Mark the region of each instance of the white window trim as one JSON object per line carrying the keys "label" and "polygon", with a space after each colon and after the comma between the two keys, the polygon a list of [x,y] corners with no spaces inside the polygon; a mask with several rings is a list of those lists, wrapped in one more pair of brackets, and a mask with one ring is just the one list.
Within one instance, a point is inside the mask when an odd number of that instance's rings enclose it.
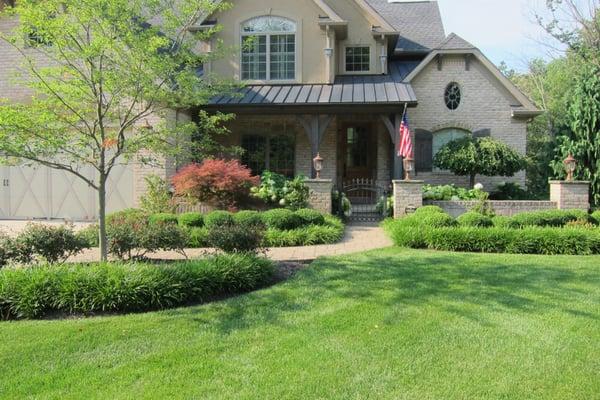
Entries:
{"label": "white window trim", "polygon": [[[244,23],[256,18],[264,16],[280,17],[290,20],[296,24],[295,39],[295,79],[281,80],[243,80],[246,84],[267,84],[271,83],[278,84],[294,84],[302,82],[302,75],[303,71],[302,66],[303,61],[302,44],[302,34],[303,28],[301,20],[296,20],[295,17],[285,12],[272,10],[272,14],[258,13],[247,15],[242,19],[236,22],[235,33],[239,50],[235,78],[240,81],[242,80],[242,50],[244,36],[252,36],[252,34],[243,32],[241,28]],[[269,46],[270,42],[270,36],[267,36],[267,78],[270,74],[270,60],[269,58],[270,50]],[[260,32],[255,35],[274,34],[278,35],[293,34],[290,32]]]}
{"label": "white window trim", "polygon": [[[344,74],[353,75],[373,75],[375,70],[373,65],[374,55],[373,46],[369,44],[347,44],[343,46],[343,51],[341,59],[342,66],[342,70]],[[369,71],[348,71],[346,61],[347,48],[355,48],[358,47],[369,47]]]}

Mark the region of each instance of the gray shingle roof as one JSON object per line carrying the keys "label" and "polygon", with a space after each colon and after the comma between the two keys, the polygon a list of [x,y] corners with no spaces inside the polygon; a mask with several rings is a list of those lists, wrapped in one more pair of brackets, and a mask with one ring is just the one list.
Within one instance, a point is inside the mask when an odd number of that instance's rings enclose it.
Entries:
{"label": "gray shingle roof", "polygon": [[413,103],[417,101],[416,95],[410,84],[403,83],[392,75],[382,75],[372,76],[338,76],[334,84],[282,85],[250,85],[239,90],[236,96],[222,95],[209,100],[209,106],[290,106],[309,105],[316,106],[339,105],[364,105],[368,104],[383,105]]}
{"label": "gray shingle roof", "polygon": [[452,32],[442,43],[437,46],[436,50],[464,50],[475,49],[476,47],[456,34]]}
{"label": "gray shingle roof", "polygon": [[389,2],[388,0],[367,0],[370,5],[400,33],[400,37],[397,43],[396,51],[427,51],[433,49],[443,41],[446,37],[440,11],[436,1]]}

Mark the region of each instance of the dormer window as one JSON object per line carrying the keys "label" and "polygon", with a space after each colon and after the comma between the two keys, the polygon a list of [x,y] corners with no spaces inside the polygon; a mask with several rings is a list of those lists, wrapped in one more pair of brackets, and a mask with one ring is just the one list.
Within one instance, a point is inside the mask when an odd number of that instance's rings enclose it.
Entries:
{"label": "dormer window", "polygon": [[241,68],[241,76],[243,80],[262,80],[287,81],[296,79],[296,24],[289,19],[273,16],[263,16],[244,22],[241,28],[242,51]]}
{"label": "dormer window", "polygon": [[371,63],[370,58],[370,54],[371,50],[369,46],[354,46],[352,47],[346,47],[345,62],[345,66],[346,72],[369,72]]}

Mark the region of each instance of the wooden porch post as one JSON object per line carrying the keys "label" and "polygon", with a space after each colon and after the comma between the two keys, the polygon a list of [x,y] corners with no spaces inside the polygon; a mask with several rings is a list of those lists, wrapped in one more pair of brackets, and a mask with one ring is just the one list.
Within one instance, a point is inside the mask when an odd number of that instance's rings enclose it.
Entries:
{"label": "wooden porch post", "polygon": [[335,116],[332,115],[309,115],[301,115],[296,117],[303,127],[309,139],[311,147],[311,178],[316,178],[316,173],[312,161],[317,155],[319,153],[320,147],[326,131]]}
{"label": "wooden porch post", "polygon": [[380,115],[382,121],[386,127],[390,135],[393,146],[393,163],[392,180],[399,180],[403,179],[403,162],[402,157],[398,156],[399,137],[399,133],[402,120],[402,114],[397,113],[392,116]]}

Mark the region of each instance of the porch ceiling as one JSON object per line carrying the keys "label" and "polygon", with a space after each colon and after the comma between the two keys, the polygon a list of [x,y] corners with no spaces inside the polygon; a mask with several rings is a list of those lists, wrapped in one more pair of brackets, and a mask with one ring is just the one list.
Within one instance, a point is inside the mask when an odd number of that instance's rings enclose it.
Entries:
{"label": "porch ceiling", "polygon": [[405,104],[416,105],[417,99],[414,91],[410,84],[400,82],[389,75],[380,76],[338,76],[333,84],[283,85],[250,85],[239,90],[233,95],[224,95],[213,98],[205,108],[214,109],[235,109],[242,112],[244,108],[253,109],[262,109],[266,108],[292,112],[293,108],[302,113],[311,108],[318,108],[323,111],[335,109],[342,110],[350,108],[374,106],[379,107],[383,106],[392,109]]}

